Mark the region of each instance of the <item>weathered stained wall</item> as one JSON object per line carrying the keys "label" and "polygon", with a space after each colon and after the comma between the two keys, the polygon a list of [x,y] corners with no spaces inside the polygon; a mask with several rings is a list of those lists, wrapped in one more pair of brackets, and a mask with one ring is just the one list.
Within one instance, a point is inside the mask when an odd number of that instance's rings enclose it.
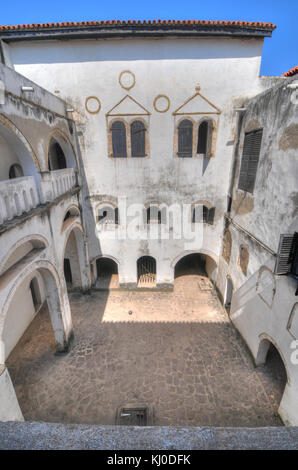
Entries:
{"label": "weathered stained wall", "polygon": [[[83,190],[85,219],[88,236],[88,247],[91,260],[102,254],[110,256],[119,262],[119,279],[121,284],[136,284],[136,264],[138,257],[149,253],[157,259],[157,283],[173,283],[173,261],[188,249],[184,240],[126,240],[106,241],[96,236],[95,216],[99,202],[116,202],[119,196],[127,196],[127,204],[156,202],[168,204],[190,204],[200,200],[208,200],[216,209],[214,225],[205,227],[203,241],[190,249],[196,249],[210,255],[216,262],[220,251],[219,239],[223,229],[223,215],[226,209],[226,201],[233,148],[235,119],[232,101],[235,97],[260,92],[265,85],[258,79],[263,39],[218,38],[178,39],[163,39],[158,40],[140,39],[102,41],[84,40],[14,43],[10,44],[11,57],[16,69],[45,88],[68,100],[79,112],[85,114],[85,122],[81,123],[79,140],[82,153],[85,183]],[[221,111],[218,123],[214,158],[177,158],[174,149],[174,137],[177,120],[171,113],[195,93],[197,83],[201,88],[201,93]],[[112,159],[108,155],[107,121],[105,114],[127,94],[131,95],[151,114],[147,117],[150,154],[145,158]],[[135,75],[135,85],[129,90],[122,89],[118,80],[121,73],[127,69]],[[90,96],[96,96],[101,102],[99,113],[91,114],[85,110],[85,100]],[[154,100],[157,95],[166,95],[169,99],[169,110],[160,114],[154,107]],[[134,105],[122,103],[124,112],[129,114],[136,112]],[[129,122],[134,118],[128,116],[122,118]],[[193,115],[196,122],[202,118]],[[120,224],[124,216],[120,212]]]}

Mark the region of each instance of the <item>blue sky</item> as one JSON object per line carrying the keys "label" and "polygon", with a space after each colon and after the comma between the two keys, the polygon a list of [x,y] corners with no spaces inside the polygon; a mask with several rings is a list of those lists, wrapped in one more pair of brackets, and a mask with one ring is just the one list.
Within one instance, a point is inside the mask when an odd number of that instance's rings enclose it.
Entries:
{"label": "blue sky", "polygon": [[273,33],[272,38],[266,38],[264,42],[263,56],[261,70],[261,75],[279,75],[298,64],[298,37],[297,32],[298,0],[238,0],[238,3],[234,0],[150,0],[146,1],[132,0],[114,0],[110,1],[92,0],[52,0],[48,1],[34,0],[13,0],[3,2],[0,8],[0,24],[15,24],[70,21],[86,21],[120,19],[191,19],[214,20],[239,20],[271,22],[277,25],[277,29]]}

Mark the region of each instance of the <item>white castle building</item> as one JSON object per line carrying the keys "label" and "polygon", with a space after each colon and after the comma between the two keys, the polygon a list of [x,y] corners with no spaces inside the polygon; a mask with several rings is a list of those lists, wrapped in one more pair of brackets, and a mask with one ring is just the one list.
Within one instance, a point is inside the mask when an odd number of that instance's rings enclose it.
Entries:
{"label": "white castle building", "polygon": [[6,360],[46,300],[48,305],[58,351],[67,352],[75,335],[67,290],[75,289],[86,291],[106,287],[109,277],[112,288],[131,290],[173,290],[176,269],[180,261],[199,263],[212,282],[233,323],[245,341],[257,365],[264,364],[271,343],[277,349],[285,367],[287,380],[278,412],[285,425],[298,425],[298,301],[297,292],[298,244],[298,164],[298,82],[294,71],[283,77],[263,77],[259,75],[264,37],[270,37],[275,26],[268,23],[184,21],[112,22],[0,26],[1,53],[0,164],[0,421],[22,420],[23,416],[6,365]]}

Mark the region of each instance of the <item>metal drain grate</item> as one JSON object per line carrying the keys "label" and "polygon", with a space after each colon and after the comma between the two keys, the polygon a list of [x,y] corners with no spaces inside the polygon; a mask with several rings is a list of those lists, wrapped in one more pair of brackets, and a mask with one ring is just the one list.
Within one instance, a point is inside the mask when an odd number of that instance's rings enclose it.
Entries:
{"label": "metal drain grate", "polygon": [[116,416],[116,425],[135,426],[146,426],[152,424],[152,409],[148,406],[138,406],[136,407],[129,406],[123,407],[118,408]]}

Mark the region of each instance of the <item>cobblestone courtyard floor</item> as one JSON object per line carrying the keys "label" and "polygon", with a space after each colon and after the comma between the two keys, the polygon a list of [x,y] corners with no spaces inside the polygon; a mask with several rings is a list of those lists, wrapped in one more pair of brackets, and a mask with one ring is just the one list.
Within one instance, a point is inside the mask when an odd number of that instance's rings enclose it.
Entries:
{"label": "cobblestone courtyard floor", "polygon": [[70,297],[75,336],[73,348],[68,355],[55,355],[55,344],[46,305],[36,317],[8,359],[7,364],[25,420],[73,423],[115,424],[116,409],[121,405],[148,404],[154,406],[154,425],[215,426],[278,426],[282,424],[275,411],[281,392],[265,371],[257,372],[243,342],[229,320],[207,278],[195,275],[176,278],[174,292],[162,292],[92,291],[91,295],[72,293]]}

